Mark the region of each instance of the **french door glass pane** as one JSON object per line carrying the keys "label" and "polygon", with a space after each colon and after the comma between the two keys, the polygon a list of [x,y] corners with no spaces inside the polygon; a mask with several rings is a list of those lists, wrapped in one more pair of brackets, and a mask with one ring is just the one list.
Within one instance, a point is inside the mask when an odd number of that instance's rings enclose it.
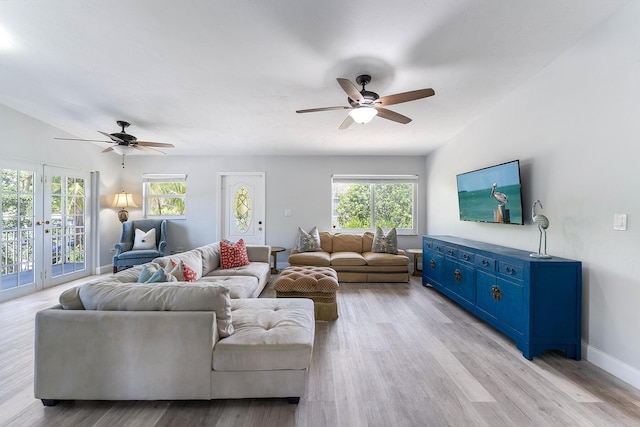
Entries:
{"label": "french door glass pane", "polygon": [[2,169],[2,179],[1,194],[2,213],[1,234],[2,256],[0,261],[1,283],[0,289],[4,290],[34,283],[34,248],[35,244],[34,237],[34,202],[35,196],[34,173],[30,171],[21,171],[13,169]]}
{"label": "french door glass pane", "polygon": [[54,176],[51,179],[51,224],[52,254],[51,258],[52,268],[52,277],[56,277],[85,269],[86,250],[85,245],[85,203],[86,199],[85,192],[86,181],[82,178]]}

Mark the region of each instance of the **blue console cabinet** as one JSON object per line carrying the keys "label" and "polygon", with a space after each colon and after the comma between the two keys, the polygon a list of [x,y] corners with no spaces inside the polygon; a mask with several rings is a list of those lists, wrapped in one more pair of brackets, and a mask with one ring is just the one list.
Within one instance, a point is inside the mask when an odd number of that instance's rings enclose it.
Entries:
{"label": "blue console cabinet", "polygon": [[539,356],[543,350],[564,350],[567,356],[581,360],[581,322],[582,276],[581,262],[562,258],[541,259],[531,257],[528,252],[451,236],[423,236],[423,260],[422,285],[430,285],[514,340],[517,347],[527,359]]}

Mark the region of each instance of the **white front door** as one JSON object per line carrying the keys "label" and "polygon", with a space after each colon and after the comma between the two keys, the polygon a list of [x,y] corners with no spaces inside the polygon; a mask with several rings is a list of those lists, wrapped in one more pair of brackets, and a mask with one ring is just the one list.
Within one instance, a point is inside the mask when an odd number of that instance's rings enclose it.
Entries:
{"label": "white front door", "polygon": [[265,244],[265,174],[260,172],[238,173],[232,173],[220,172],[218,176],[219,187],[221,191],[218,205],[219,209],[218,215],[220,219],[219,235],[221,239],[226,239],[235,242],[242,238],[246,244]]}

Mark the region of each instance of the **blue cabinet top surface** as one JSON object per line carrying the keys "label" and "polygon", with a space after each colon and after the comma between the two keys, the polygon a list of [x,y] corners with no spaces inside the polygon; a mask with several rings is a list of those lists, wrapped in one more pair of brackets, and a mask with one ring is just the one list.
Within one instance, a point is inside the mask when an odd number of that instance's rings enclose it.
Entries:
{"label": "blue cabinet top surface", "polygon": [[531,252],[502,246],[453,236],[443,235],[425,235],[424,238],[431,238],[446,243],[460,245],[468,248],[472,248],[478,251],[485,252],[492,255],[504,255],[502,256],[518,259],[525,260],[532,263],[551,263],[580,262],[564,258],[552,256],[552,258],[546,259],[536,258],[530,256]]}

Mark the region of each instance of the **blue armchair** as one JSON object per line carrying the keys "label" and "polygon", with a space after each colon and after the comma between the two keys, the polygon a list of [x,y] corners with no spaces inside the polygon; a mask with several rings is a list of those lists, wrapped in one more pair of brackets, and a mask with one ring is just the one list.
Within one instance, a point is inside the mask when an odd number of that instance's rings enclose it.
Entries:
{"label": "blue armchair", "polygon": [[[115,254],[113,257],[113,273],[116,273],[120,267],[129,267],[142,264],[149,262],[158,257],[164,256],[164,252],[166,247],[166,220],[144,219],[146,220],[135,220],[122,223],[122,233],[120,238],[120,242],[115,244]],[[132,250],[135,238],[135,230],[138,229],[147,232],[153,228],[156,228],[156,249],[152,249]]]}

